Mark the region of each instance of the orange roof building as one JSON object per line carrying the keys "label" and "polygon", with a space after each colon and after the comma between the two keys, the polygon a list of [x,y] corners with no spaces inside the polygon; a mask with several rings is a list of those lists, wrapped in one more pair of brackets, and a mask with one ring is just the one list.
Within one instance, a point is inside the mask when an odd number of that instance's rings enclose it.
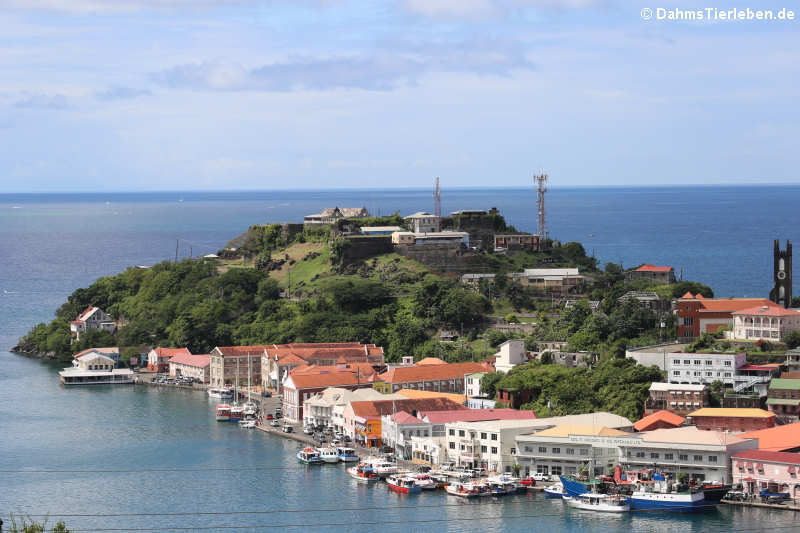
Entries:
{"label": "orange roof building", "polygon": [[800,422],[754,431],[752,431],[739,435],[743,438],[751,438],[758,439],[758,449],[763,450],[777,452],[800,452]]}
{"label": "orange roof building", "polygon": [[329,371],[316,371],[308,372],[306,368],[302,371],[294,371],[285,377],[281,391],[283,414],[289,422],[299,422],[303,420],[303,405],[305,400],[330,387],[335,387],[350,390],[355,390],[361,388],[372,388],[372,381],[374,376],[365,377],[357,371],[347,370],[330,367]]}
{"label": "orange roof building", "polygon": [[439,392],[419,390],[417,389],[401,389],[396,393],[412,399],[429,398],[446,398],[462,405],[466,404],[467,398],[466,396],[462,394]]}
{"label": "orange roof building", "polygon": [[439,365],[448,364],[440,358],[433,357],[426,357],[415,363],[416,366],[435,365]]}
{"label": "orange roof building", "polygon": [[491,371],[491,368],[481,363],[465,362],[461,363],[426,365],[409,367],[395,367],[379,375],[376,380],[376,388],[382,392],[389,393],[397,392],[401,389],[413,389],[429,391],[456,393],[464,393],[464,376],[471,373]]}
{"label": "orange roof building", "polygon": [[191,355],[190,351],[186,348],[170,348],[156,347],[149,352],[147,358],[147,369],[154,372],[167,372],[169,369],[169,360],[173,357],[183,355]]}
{"label": "orange roof building", "polygon": [[754,408],[703,408],[687,414],[687,418],[700,430],[721,431],[736,433],[741,433],[770,428],[775,425],[775,414],[762,409]]}
{"label": "orange roof building", "polygon": [[639,432],[644,431],[649,431],[659,429],[667,429],[681,426],[685,422],[685,418],[679,415],[666,410],[661,410],[644,417],[634,424],[634,429]]}
{"label": "orange roof building", "polygon": [[733,327],[733,313],[739,311],[756,307],[778,307],[775,303],[767,299],[759,298],[727,298],[717,299],[705,298],[701,294],[693,295],[689,291],[676,303],[678,320],[677,333],[679,340],[686,341],[696,339],[704,333],[714,333],[725,327]]}

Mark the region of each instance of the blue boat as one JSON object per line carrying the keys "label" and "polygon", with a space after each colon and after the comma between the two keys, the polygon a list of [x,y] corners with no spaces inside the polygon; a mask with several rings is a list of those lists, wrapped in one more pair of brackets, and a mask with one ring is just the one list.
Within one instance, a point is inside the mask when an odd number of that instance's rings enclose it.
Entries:
{"label": "blue boat", "polygon": [[591,492],[587,483],[575,480],[574,478],[563,476],[559,476],[559,478],[563,487],[563,492],[567,495],[576,498],[585,493]]}
{"label": "blue boat", "polygon": [[701,488],[684,488],[675,483],[670,483],[658,474],[651,483],[640,483],[638,488],[631,495],[629,499],[631,510],[640,511],[694,512],[714,509],[717,506],[715,502],[707,500]]}

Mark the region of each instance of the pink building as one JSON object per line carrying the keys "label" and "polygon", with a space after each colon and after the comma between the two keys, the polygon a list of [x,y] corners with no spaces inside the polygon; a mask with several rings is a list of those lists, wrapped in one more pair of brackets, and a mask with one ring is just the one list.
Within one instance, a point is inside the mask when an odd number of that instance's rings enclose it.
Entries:
{"label": "pink building", "polygon": [[796,501],[800,499],[800,454],[788,452],[778,452],[763,450],[746,450],[732,456],[733,485],[742,484],[745,492],[757,495],[762,490],[768,490],[772,492],[786,492]]}

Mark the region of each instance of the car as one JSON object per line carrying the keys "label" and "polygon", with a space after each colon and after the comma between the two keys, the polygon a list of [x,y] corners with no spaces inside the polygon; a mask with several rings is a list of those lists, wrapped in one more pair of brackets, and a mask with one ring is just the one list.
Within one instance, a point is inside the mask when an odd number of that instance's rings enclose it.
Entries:
{"label": "car", "polygon": [[266,420],[273,420],[275,418],[273,414],[269,413],[266,416]]}
{"label": "car", "polygon": [[263,391],[261,394],[262,398],[263,397],[269,398],[273,396],[272,395],[270,391]]}
{"label": "car", "polygon": [[551,481],[551,477],[547,474],[539,472],[535,473],[534,473],[530,476],[536,481]]}
{"label": "car", "polygon": [[281,419],[282,417],[282,413],[280,411],[276,411],[275,415],[274,415],[276,419]]}
{"label": "car", "polygon": [[344,444],[344,442],[343,440],[338,438],[334,438],[331,443],[334,446],[340,446]]}
{"label": "car", "polygon": [[270,422],[270,426],[273,427],[279,427],[280,425],[279,421],[275,419],[271,419]]}
{"label": "car", "polygon": [[288,433],[292,433],[293,431],[293,427],[287,424],[283,426],[283,432]]}
{"label": "car", "polygon": [[348,443],[352,442],[352,438],[348,435],[344,435],[344,441]]}
{"label": "car", "polygon": [[314,432],[313,428],[309,427],[310,426],[305,426],[303,429],[303,433],[307,434],[308,435],[312,435]]}

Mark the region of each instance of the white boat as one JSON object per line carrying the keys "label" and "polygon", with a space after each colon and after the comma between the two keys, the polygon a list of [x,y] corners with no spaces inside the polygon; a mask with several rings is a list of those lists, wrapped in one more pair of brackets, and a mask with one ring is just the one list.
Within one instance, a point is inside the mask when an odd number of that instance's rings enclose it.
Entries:
{"label": "white boat", "polygon": [[433,490],[437,489],[437,483],[428,474],[422,473],[413,476],[417,485],[423,490]]}
{"label": "white boat", "polygon": [[363,463],[359,464],[347,469],[348,474],[354,479],[360,483],[370,483],[378,481],[379,479],[371,465]]}
{"label": "white boat", "polygon": [[499,496],[517,493],[518,484],[516,478],[503,474],[497,476],[491,477],[485,480],[486,484],[489,486],[490,495]]}
{"label": "white boat", "polygon": [[463,482],[457,482],[446,486],[445,490],[448,494],[464,498],[477,498],[483,496],[490,495],[487,487],[479,483]]}
{"label": "white boat", "polygon": [[216,407],[216,421],[230,421],[230,405],[226,404],[218,404]]}
{"label": "white boat", "polygon": [[344,463],[353,462],[357,462],[360,460],[358,455],[355,454],[355,450],[350,447],[337,447],[337,451],[339,456],[339,460]]}
{"label": "white boat", "polygon": [[322,464],[322,460],[320,459],[318,451],[315,449],[310,447],[306,447],[296,453],[298,460],[306,464],[312,465],[317,464]]}
{"label": "white boat", "polygon": [[256,426],[256,421],[254,420],[240,420],[238,425],[242,428],[247,429],[254,429]]}
{"label": "white boat", "polygon": [[243,414],[246,419],[255,419],[257,412],[257,403],[250,401],[243,403]]}
{"label": "white boat", "polygon": [[563,500],[571,507],[583,510],[588,510],[600,512],[609,512],[618,513],[630,511],[630,506],[625,498],[616,495],[589,493],[585,493],[575,497],[567,495],[563,496]]}
{"label": "white boat", "polygon": [[321,460],[326,463],[339,463],[339,454],[336,448],[330,447],[321,447],[317,449],[318,453]]}
{"label": "white boat", "polygon": [[662,478],[652,482],[640,482],[637,488],[631,495],[629,500],[631,508],[635,510],[682,512],[692,512],[711,509],[716,506],[715,502],[706,500],[702,489],[684,487],[677,483],[671,483]]}
{"label": "white boat", "polygon": [[421,492],[421,487],[416,482],[415,478],[406,474],[395,474],[389,476],[386,480],[389,489],[393,491],[408,494],[412,494]]}
{"label": "white boat", "polygon": [[230,421],[240,421],[243,417],[243,409],[241,405],[235,402],[230,408]]}
{"label": "white boat", "polygon": [[544,491],[546,498],[561,498],[567,494],[564,489],[563,484],[559,481],[545,488]]}
{"label": "white boat", "polygon": [[233,394],[230,389],[222,388],[209,388],[207,392],[208,392],[209,397],[223,399],[232,398]]}
{"label": "white boat", "polygon": [[388,477],[389,475],[398,474],[398,469],[396,464],[388,461],[381,460],[377,460],[373,462],[372,461],[371,465],[377,476],[383,478]]}

